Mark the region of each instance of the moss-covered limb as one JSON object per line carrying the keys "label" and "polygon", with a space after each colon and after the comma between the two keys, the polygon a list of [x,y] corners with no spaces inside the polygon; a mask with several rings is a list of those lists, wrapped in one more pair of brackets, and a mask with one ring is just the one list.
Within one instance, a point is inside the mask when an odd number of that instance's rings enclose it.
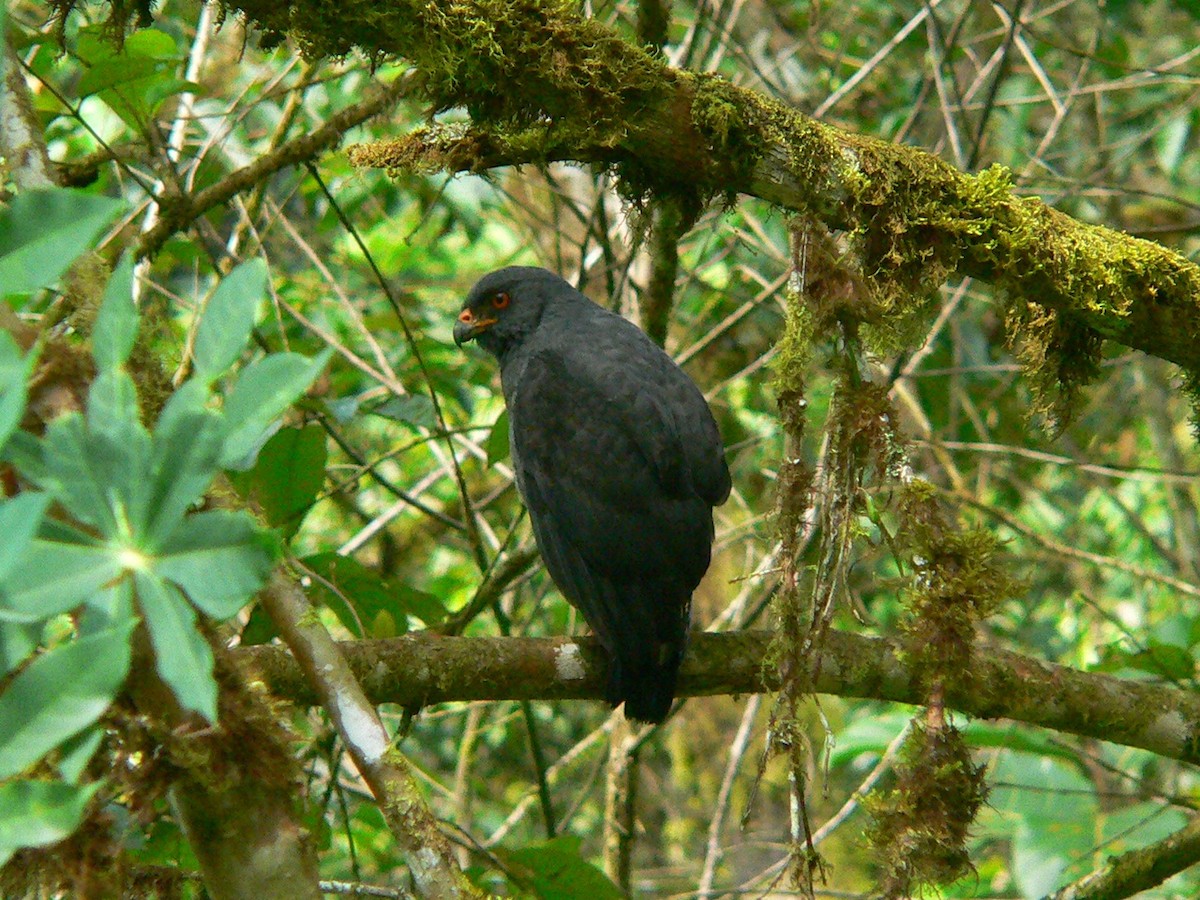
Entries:
{"label": "moss-covered limb", "polygon": [[1183,828],[1164,839],[1149,846],[1108,859],[1102,867],[1081,880],[1061,889],[1045,900],[1122,900],[1157,886],[1176,874],[1200,862],[1200,816],[1196,816]]}
{"label": "moss-covered limb", "polygon": [[444,168],[451,171],[478,171],[495,166],[568,159],[617,165],[635,193],[751,194],[856,234],[864,271],[901,306],[953,273],[976,276],[1066,315],[1074,325],[1200,372],[1200,291],[1200,268],[1157,244],[1073,220],[1036,199],[1016,197],[1002,169],[967,176],[926,152],[832,129],[758,94],[710,77],[676,72],[595,21],[579,19],[561,4],[486,0],[454,5],[455,18],[411,11],[409,3],[394,4],[371,20],[380,31],[365,30],[359,21],[373,5],[333,17],[315,33],[314,13],[292,17],[283,4],[242,3],[250,17],[269,27],[288,28],[315,49],[344,51],[353,42],[368,52],[401,56],[415,63],[436,106],[464,105],[473,115],[473,127],[462,134],[422,133],[355,157],[360,164]]}
{"label": "moss-covered limb", "polygon": [[[1167,757],[1200,764],[1200,696],[1194,692],[1074,670],[1005,651],[979,647],[973,657],[972,670],[944,689],[946,706],[980,718],[1003,718],[1147,750]],[[601,699],[605,680],[605,656],[595,638],[442,637],[427,632],[389,639],[348,642],[338,645],[370,700],[412,706],[451,701],[533,699]],[[812,687],[815,692],[923,705],[926,687],[898,642],[830,629],[811,664],[817,675]],[[678,693],[682,696],[737,695],[777,689],[778,672],[762,666],[774,634],[765,631],[721,634],[693,633],[681,672]],[[256,667],[273,693],[303,705],[317,700],[298,667],[280,647],[264,646],[237,650]]]}
{"label": "moss-covered limb", "polygon": [[650,270],[648,282],[639,296],[639,310],[642,328],[660,347],[665,345],[674,298],[679,259],[679,241],[691,224],[676,198],[669,198],[652,208],[648,251]]}
{"label": "moss-covered limb", "polygon": [[[155,759],[150,767],[119,764],[114,769],[128,782],[128,795],[149,808],[163,786],[197,860],[208,894],[218,900],[253,898],[260,900],[315,900],[319,899],[316,847],[302,821],[297,803],[299,773],[288,743],[288,736],[262,692],[249,686],[224,650],[214,645],[219,683],[219,726],[212,728],[181,707],[173,690],[158,674],[148,633],[143,625],[135,632],[133,662],[128,687],[140,724],[154,737],[153,748],[140,746],[140,735],[124,728],[122,739],[131,755]],[[116,896],[129,895],[124,886],[101,894]]]}
{"label": "moss-covered limb", "polygon": [[359,771],[378,802],[382,814],[405,857],[417,896],[441,900],[482,897],[457,865],[448,842],[424,800],[406,759],[390,745],[388,735],[346,661],[341,649],[315,617],[301,590],[283,575],[276,575],[260,600],[297,663],[293,663],[326,710]]}
{"label": "moss-covered limb", "polygon": [[194,194],[166,197],[161,200],[162,213],[155,225],[141,236],[136,251],[138,257],[153,256],[169,238],[212,209],[227,203],[237,194],[255,188],[277,171],[314,159],[338,145],[345,132],[392,106],[408,87],[401,79],[389,85],[372,89],[366,98],[341,110],[313,131],[305,133],[256,158],[253,162]]}

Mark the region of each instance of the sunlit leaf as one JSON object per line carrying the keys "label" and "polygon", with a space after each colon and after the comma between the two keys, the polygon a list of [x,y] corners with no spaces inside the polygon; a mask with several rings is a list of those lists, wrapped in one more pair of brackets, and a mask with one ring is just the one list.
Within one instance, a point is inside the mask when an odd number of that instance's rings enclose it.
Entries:
{"label": "sunlit leaf", "polygon": [[257,361],[243,370],[226,401],[225,412],[229,429],[222,455],[222,465],[231,466],[244,462],[249,454],[260,444],[269,426],[294,402],[299,398],[326,365],[331,352],[325,351],[312,359],[290,353],[276,353]]}

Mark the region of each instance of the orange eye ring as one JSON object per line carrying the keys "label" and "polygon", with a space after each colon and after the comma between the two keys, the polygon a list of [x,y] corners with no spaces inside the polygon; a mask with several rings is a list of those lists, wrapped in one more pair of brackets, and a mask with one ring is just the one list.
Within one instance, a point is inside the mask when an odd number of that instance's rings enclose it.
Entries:
{"label": "orange eye ring", "polygon": [[496,309],[504,309],[511,303],[511,296],[506,292],[500,291],[493,295],[491,299],[492,306]]}

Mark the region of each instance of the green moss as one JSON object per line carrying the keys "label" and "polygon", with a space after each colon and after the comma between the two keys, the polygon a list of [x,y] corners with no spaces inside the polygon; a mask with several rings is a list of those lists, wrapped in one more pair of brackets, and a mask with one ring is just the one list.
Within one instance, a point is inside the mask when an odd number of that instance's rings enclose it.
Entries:
{"label": "green moss", "polygon": [[945,884],[972,871],[966,844],[971,823],[988,795],[983,766],[976,766],[960,733],[950,725],[931,729],[918,720],[904,745],[896,771],[897,782],[893,791],[869,797],[865,805],[873,820],[867,836],[875,848],[881,869],[879,887],[883,898],[909,898],[926,886]]}

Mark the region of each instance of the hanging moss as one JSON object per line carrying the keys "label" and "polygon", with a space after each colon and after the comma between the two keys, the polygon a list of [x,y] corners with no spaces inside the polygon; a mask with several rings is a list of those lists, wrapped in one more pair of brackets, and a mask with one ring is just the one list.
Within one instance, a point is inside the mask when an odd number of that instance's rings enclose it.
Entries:
{"label": "hanging moss", "polygon": [[969,669],[977,624],[996,610],[1004,600],[1016,593],[1020,584],[1005,571],[1002,544],[994,534],[983,529],[958,529],[946,521],[932,486],[916,478],[903,489],[897,518],[902,524],[896,542],[909,559],[912,570],[911,584],[904,601],[909,614],[901,626],[906,636],[907,651],[924,684],[931,685],[959,680]]}
{"label": "hanging moss", "polygon": [[916,720],[901,752],[901,759],[896,768],[896,785],[891,791],[867,798],[865,805],[873,820],[867,832],[881,870],[878,886],[883,898],[907,898],[919,894],[923,888],[946,884],[973,871],[967,847],[970,826],[988,794],[983,767],[975,764],[961,734],[952,726],[930,728]]}

